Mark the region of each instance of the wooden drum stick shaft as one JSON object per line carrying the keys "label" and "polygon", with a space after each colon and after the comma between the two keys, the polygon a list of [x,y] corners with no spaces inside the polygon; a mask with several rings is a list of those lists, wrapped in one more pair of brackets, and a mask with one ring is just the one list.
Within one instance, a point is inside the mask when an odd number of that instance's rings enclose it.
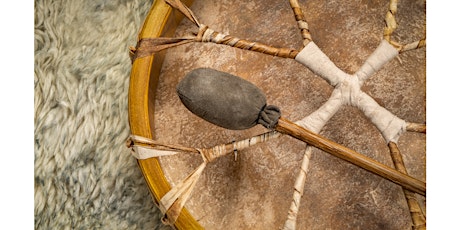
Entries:
{"label": "wooden drum stick shaft", "polygon": [[426,195],[426,183],[404,174],[359,153],[346,147],[336,143],[310,131],[292,122],[281,117],[279,120],[275,130],[289,135],[305,142],[311,145],[337,157],[369,171],[395,183],[410,191],[415,192],[424,196]]}

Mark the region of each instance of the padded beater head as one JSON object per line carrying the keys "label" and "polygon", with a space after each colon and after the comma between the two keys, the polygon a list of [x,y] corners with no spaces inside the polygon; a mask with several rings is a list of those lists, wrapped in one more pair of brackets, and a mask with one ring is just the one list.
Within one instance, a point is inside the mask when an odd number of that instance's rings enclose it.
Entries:
{"label": "padded beater head", "polygon": [[201,68],[190,71],[178,85],[176,90],[182,102],[191,112],[209,122],[227,129],[238,130],[247,129],[259,124],[261,124],[270,129],[274,127],[277,123],[281,113],[278,107],[271,105],[266,106],[266,98],[263,92],[250,82],[231,74],[207,68]]}

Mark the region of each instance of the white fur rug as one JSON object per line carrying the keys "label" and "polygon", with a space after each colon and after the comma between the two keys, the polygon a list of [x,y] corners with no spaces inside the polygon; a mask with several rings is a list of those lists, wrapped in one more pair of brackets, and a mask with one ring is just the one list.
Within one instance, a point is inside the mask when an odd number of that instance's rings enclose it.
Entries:
{"label": "white fur rug", "polygon": [[34,68],[35,136],[35,171],[35,229],[164,229],[160,221],[160,214],[153,202],[137,164],[125,146],[125,141],[129,133],[127,98],[131,65],[128,53],[128,47],[135,44],[138,31],[152,3],[146,0],[85,0],[75,1],[53,0],[35,0],[35,64]]}

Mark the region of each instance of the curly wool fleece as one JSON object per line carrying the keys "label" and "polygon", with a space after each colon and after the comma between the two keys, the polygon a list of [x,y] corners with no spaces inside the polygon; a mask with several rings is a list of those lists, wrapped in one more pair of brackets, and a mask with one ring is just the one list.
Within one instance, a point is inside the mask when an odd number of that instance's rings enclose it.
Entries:
{"label": "curly wool fleece", "polygon": [[35,179],[35,229],[167,229],[161,224],[159,211],[155,206],[136,162],[125,146],[125,141],[129,134],[127,99],[131,64],[128,54],[128,46],[135,45],[137,33],[152,3],[151,1],[131,0],[93,0],[75,1],[35,0],[35,23],[34,36],[35,54],[34,73],[35,145],[34,149]]}

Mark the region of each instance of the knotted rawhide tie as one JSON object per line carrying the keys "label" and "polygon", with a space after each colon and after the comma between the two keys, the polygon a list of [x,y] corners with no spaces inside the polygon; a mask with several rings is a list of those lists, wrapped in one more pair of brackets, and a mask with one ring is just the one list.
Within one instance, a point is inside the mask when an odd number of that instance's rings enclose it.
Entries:
{"label": "knotted rawhide tie", "polygon": [[270,131],[253,137],[224,144],[217,145],[209,148],[194,148],[177,145],[167,144],[161,143],[155,140],[135,135],[131,135],[126,142],[127,147],[131,148],[131,152],[133,156],[140,160],[151,158],[162,157],[178,154],[200,154],[203,160],[202,164],[181,181],[163,196],[159,202],[159,207],[164,216],[162,219],[163,223],[170,225],[174,224],[179,216],[181,211],[193,190],[207,164],[214,161],[218,158],[247,148],[254,145],[271,140],[280,136],[281,134],[275,131]]}
{"label": "knotted rawhide tie", "polygon": [[294,50],[296,49],[274,47],[260,43],[238,38],[212,30],[206,25],[200,23],[195,15],[186,5],[179,0],[164,0],[167,4],[181,12],[184,16],[192,22],[199,28],[197,33],[186,37],[178,38],[156,37],[158,38],[146,38],[140,39],[135,47],[130,47],[130,58],[133,63],[135,59],[151,55],[162,50],[185,44],[192,42],[209,42],[226,45],[245,50],[249,50],[274,56],[294,59],[300,51]]}
{"label": "knotted rawhide tie", "polygon": [[231,74],[207,68],[200,68],[190,71],[179,84],[176,89],[181,101],[191,112],[207,121],[219,126],[229,129],[247,129],[259,124],[265,125],[281,133],[289,135],[344,160],[402,186],[409,190],[425,196],[426,190],[426,183],[409,176],[345,147],[300,126],[280,116],[281,114],[278,108],[266,105],[266,98],[262,91],[250,82]]}
{"label": "knotted rawhide tie", "polygon": [[189,43],[194,41],[190,38],[175,38],[160,37],[156,38],[144,38],[138,41],[136,47],[130,47],[130,58],[133,63],[135,59],[151,55],[152,54],[163,50],[177,46]]}
{"label": "knotted rawhide tie", "polygon": [[393,46],[401,53],[406,51],[420,48],[426,46],[426,39],[424,38],[421,39],[407,44],[401,44],[391,39],[391,36],[398,26],[395,15],[396,15],[397,11],[398,0],[391,0],[389,1],[389,5],[385,18],[385,25],[383,34],[383,38],[387,41]]}

